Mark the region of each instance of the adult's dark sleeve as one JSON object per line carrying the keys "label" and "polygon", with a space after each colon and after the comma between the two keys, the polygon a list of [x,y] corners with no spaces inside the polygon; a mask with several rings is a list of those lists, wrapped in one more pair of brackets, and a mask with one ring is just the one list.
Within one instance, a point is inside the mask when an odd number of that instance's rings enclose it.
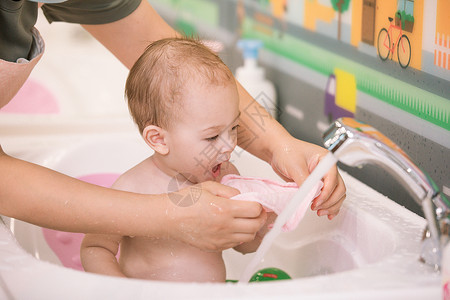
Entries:
{"label": "adult's dark sleeve", "polygon": [[86,24],[93,25],[110,23],[121,19],[129,15],[138,7],[142,0],[69,0],[64,2],[55,4],[44,4],[42,7],[44,14],[49,22],[60,21],[71,23]]}
{"label": "adult's dark sleeve", "polygon": [[30,60],[34,57],[30,57],[33,41],[32,29],[37,21],[38,4],[34,2],[30,2],[25,0],[0,0],[0,59],[11,62],[16,62],[20,57]]}

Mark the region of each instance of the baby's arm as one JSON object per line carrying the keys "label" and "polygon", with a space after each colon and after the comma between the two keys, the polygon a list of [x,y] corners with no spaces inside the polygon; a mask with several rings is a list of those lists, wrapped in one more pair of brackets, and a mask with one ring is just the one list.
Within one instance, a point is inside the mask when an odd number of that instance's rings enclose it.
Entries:
{"label": "baby's arm", "polygon": [[95,273],[106,275],[122,277],[126,277],[122,272],[116,257],[122,237],[122,236],[117,235],[87,234],[86,234],[82,242],[80,255],[82,264],[85,271]]}
{"label": "baby's arm", "polygon": [[[123,236],[119,235],[93,234],[86,234],[81,244],[80,255],[82,264],[85,271],[95,273],[106,275],[122,277],[126,277],[121,270],[117,258],[117,256]],[[133,191],[127,184],[128,182],[126,173],[120,176],[114,183],[111,188],[113,189],[127,191]]]}

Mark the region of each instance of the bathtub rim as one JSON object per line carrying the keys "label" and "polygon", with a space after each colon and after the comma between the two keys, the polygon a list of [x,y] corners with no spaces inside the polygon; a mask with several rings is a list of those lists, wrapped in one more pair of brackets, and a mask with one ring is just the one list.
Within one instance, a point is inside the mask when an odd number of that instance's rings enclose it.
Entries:
{"label": "bathtub rim", "polygon": [[[207,299],[217,294],[219,298],[226,298],[230,297],[244,299],[248,296],[260,295],[267,298],[290,297],[289,293],[294,298],[299,296],[328,299],[329,298],[355,299],[363,294],[373,299],[370,295],[389,296],[391,293],[401,295],[411,294],[412,299],[420,299],[419,295],[440,296],[440,277],[433,272],[417,262],[417,272],[423,274],[417,277],[408,275],[403,272],[391,274],[392,270],[383,269],[384,262],[373,264],[365,267],[364,274],[359,274],[361,269],[351,270],[333,274],[306,278],[298,278],[290,281],[264,282],[252,285],[208,284],[152,282],[135,279],[123,279],[81,272],[36,259],[29,253],[22,249],[5,225],[1,221],[0,226],[0,275],[2,279],[19,299],[31,294],[22,291],[17,294],[18,286],[33,280],[30,276],[30,265],[33,269],[33,274],[39,278],[32,286],[39,293],[44,293],[51,285],[52,278],[67,278],[64,282],[60,283],[60,290],[47,293],[50,299],[55,299],[59,297],[68,297],[63,292],[69,290],[74,299],[82,297],[92,298],[109,296],[113,299],[120,299],[124,294],[116,289],[110,290],[99,289],[96,285],[116,286],[126,290],[138,299],[156,295],[154,289],[159,291],[169,300],[171,293],[175,291],[174,298],[181,295],[176,291],[182,291],[186,299]],[[418,226],[422,226],[425,222],[423,218],[405,209],[398,211],[402,217]],[[393,205],[395,209],[398,204],[387,198],[379,198],[378,200],[388,207]],[[375,281],[384,278],[391,277],[397,279],[389,283],[384,282],[381,286]],[[328,286],[332,292],[317,288],[321,286]],[[346,287],[339,286],[339,283],[349,283]],[[11,258],[7,262],[4,258],[5,254]],[[13,245],[13,251],[4,247]],[[95,281],[97,285],[87,284]],[[16,282],[11,284],[11,280],[19,280]],[[363,280],[360,275],[367,275]],[[5,243],[5,232],[8,238]],[[347,181],[349,175],[344,175]],[[202,287],[199,294],[198,287]],[[86,284],[83,290],[82,283]],[[16,261],[20,261],[19,267]],[[393,268],[397,265],[392,263]],[[370,291],[371,294],[364,294]],[[77,284],[67,284],[70,282]],[[373,280],[375,285],[371,284]]]}
{"label": "bathtub rim", "polygon": [[[67,290],[73,292],[74,299],[82,297],[95,298],[108,296],[112,299],[120,299],[121,292],[115,288],[113,293],[107,290],[99,290],[89,281],[98,281],[110,286],[122,287],[137,298],[148,296],[152,297],[155,293],[154,289],[166,292],[164,299],[172,292],[183,291],[184,298],[202,299],[210,299],[211,295],[217,295],[218,298],[223,297],[244,298],[257,295],[268,298],[276,298],[280,296],[277,292],[288,298],[291,292],[296,298],[299,294],[314,297],[335,298],[340,295],[345,295],[344,299],[350,299],[355,295],[360,295],[366,291],[373,291],[374,295],[384,294],[380,289],[388,291],[400,291],[408,294],[413,290],[412,296],[422,295],[426,292],[435,295],[439,295],[440,279],[437,274],[416,262],[419,252],[413,253],[407,249],[402,250],[409,260],[408,262],[414,265],[414,272],[420,274],[416,277],[394,269],[402,267],[396,262],[373,264],[365,268],[365,273],[358,275],[359,269],[342,272],[324,276],[304,277],[285,282],[264,282],[257,285],[237,286],[206,284],[201,284],[205,289],[201,291],[203,295],[198,294],[198,284],[188,283],[142,282],[136,279],[124,279],[126,284],[115,278],[92,274],[87,274],[42,261],[37,260],[18,245],[14,237],[10,234],[5,235],[6,227],[1,222],[0,241],[0,274],[1,278],[15,294],[19,290],[18,299],[31,295],[22,290],[24,283],[33,282],[32,288],[40,293],[44,293],[51,288],[50,280],[67,276],[67,280],[61,283],[60,292]],[[377,209],[381,207],[387,210],[395,211],[399,218],[406,220],[416,228],[415,235],[420,234],[417,228],[423,228],[425,223],[424,219],[400,206],[342,171],[342,176],[349,186],[366,186],[377,200],[370,203],[364,202],[365,208],[358,202],[352,203],[363,209]],[[75,137],[81,141],[98,138],[99,134],[91,134],[79,133],[62,137],[58,134],[53,137],[63,144],[67,140]],[[29,268],[19,269],[13,262],[21,261],[28,263],[38,274],[36,279],[29,277]],[[59,298],[68,296],[52,290],[49,298]],[[112,135],[127,136],[131,133],[130,129]],[[90,293],[84,293],[82,282],[89,288]],[[386,276],[386,266],[390,266],[389,272],[398,271]],[[334,292],[324,291],[323,287],[328,288]],[[8,249],[8,245],[13,247],[13,253]],[[36,135],[35,139],[42,139],[41,135]],[[376,280],[384,279],[382,285]],[[134,292],[131,288],[136,288],[140,293]],[[133,135],[139,137],[135,129]],[[350,203],[347,198],[345,205]],[[343,283],[348,286],[342,288]],[[175,293],[174,298],[180,295]],[[366,276],[361,280],[361,275]],[[71,286],[68,282],[75,283]]]}

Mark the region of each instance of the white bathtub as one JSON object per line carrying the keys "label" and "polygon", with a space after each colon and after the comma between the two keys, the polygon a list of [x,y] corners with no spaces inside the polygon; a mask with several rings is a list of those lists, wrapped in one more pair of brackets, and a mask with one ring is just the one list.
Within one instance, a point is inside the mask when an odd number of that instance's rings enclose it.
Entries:
{"label": "white bathtub", "polygon": [[[441,299],[440,276],[429,267],[419,262],[420,242],[425,220],[383,196],[346,174],[342,174],[348,189],[347,198],[339,215],[331,222],[325,217],[318,218],[311,210],[295,231],[281,234],[259,267],[277,267],[291,275],[293,280],[252,283],[248,285],[220,284],[176,283],[117,278],[86,273],[63,267],[44,239],[40,228],[18,221],[3,217],[4,222],[0,222],[0,299],[218,299],[222,298],[247,299]],[[15,156],[44,165],[74,177],[99,173],[121,173],[151,153],[134,129],[113,133],[34,136],[17,139],[10,137],[2,138],[2,144],[6,151]],[[233,160],[242,174],[262,177],[277,178],[268,165],[244,152],[239,151],[233,155]],[[237,279],[252,256],[242,255],[231,249],[224,252],[227,269],[227,279]]]}

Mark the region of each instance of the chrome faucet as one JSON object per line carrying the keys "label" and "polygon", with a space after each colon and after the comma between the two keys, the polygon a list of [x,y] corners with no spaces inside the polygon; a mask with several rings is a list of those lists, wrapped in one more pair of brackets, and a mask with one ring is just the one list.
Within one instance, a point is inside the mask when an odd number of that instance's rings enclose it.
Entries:
{"label": "chrome faucet", "polygon": [[421,207],[427,221],[427,226],[424,231],[420,260],[432,266],[438,271],[440,267],[442,250],[449,240],[450,216],[450,202],[439,190],[436,185],[428,175],[413,163],[409,157],[395,144],[389,139],[374,128],[351,118],[340,118],[333,123],[323,135],[325,147],[334,154],[337,159],[348,166],[361,166],[368,163],[378,164],[397,178]]}

